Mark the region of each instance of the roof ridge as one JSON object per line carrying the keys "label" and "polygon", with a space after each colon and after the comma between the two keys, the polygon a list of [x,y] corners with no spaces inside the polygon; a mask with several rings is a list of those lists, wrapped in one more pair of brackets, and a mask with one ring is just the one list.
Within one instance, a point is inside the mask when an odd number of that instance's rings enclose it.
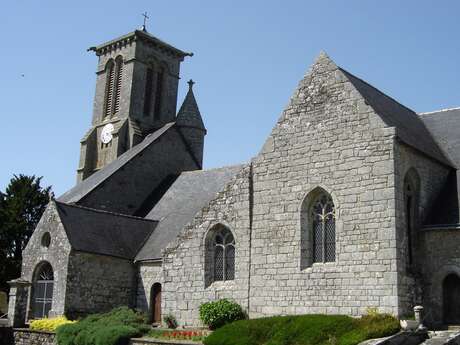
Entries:
{"label": "roof ridge", "polygon": [[71,204],[55,200],[53,201],[57,204],[58,204],[67,206],[86,210],[98,213],[102,213],[121,217],[134,219],[139,220],[141,220],[151,222],[158,222],[158,220],[148,219],[140,217],[129,215],[124,214],[111,211],[104,210],[92,208],[85,206],[75,204]]}
{"label": "roof ridge", "polygon": [[[81,186],[86,183],[87,185],[91,179],[97,178],[95,176],[102,171],[108,171],[117,162],[122,162],[116,170],[112,171],[106,176],[99,181],[95,181],[97,182],[93,185],[90,186],[84,195],[78,197],[78,201],[87,196],[91,192],[97,188],[105,181],[117,172],[123,167],[130,162],[133,158],[137,156],[147,148],[151,144],[166,133],[167,131],[175,125],[175,121],[169,122],[160,128],[145,136],[141,142],[134,146],[129,149],[112,161],[91,175],[86,179],[82,180],[69,190],[64,193],[57,198],[60,200],[70,194],[79,186]],[[143,146],[143,143],[156,134],[158,132],[158,136],[153,139],[155,140],[147,145]],[[133,156],[125,161],[122,160],[129,155],[133,153]],[[73,197],[67,198],[69,201],[75,198],[75,194]]]}
{"label": "roof ridge", "polygon": [[248,162],[244,163],[243,163],[231,165],[226,165],[221,167],[217,167],[208,169],[198,169],[194,170],[184,171],[180,174],[189,173],[194,173],[205,172],[209,172],[213,171],[226,169],[230,168],[234,168],[241,167],[249,163],[246,163]]}
{"label": "roof ridge", "polygon": [[445,108],[438,110],[426,112],[421,112],[417,114],[419,115],[429,115],[431,114],[445,112],[455,110],[460,110],[460,107],[454,107],[452,108]]}

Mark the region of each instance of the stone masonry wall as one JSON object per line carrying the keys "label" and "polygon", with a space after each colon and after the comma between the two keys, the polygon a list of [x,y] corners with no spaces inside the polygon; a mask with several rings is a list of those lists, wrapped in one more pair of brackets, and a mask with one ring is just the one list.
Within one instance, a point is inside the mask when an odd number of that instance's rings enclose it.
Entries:
{"label": "stone masonry wall", "polygon": [[[172,312],[176,317],[180,326],[200,325],[198,310],[201,303],[222,298],[229,298],[239,303],[244,309],[248,309],[249,250],[251,241],[250,234],[249,192],[250,180],[250,167],[246,166],[203,210],[196,215],[194,220],[188,225],[175,243],[165,250],[163,262],[164,271],[162,297],[163,314]],[[229,281],[218,281],[206,286],[205,281],[205,241],[207,233],[217,224],[223,224],[231,230],[234,236],[236,245],[235,274],[235,280]]]}
{"label": "stone masonry wall", "polygon": [[96,313],[108,311],[115,307],[122,306],[134,306],[135,280],[135,269],[133,263],[129,260],[100,255],[78,252],[72,252],[69,259],[69,271],[67,287],[66,304],[66,313],[72,318],[92,313]]}
{"label": "stone masonry wall", "polygon": [[57,345],[57,342],[55,338],[55,333],[40,331],[34,331],[27,329],[14,329],[14,345]]}
{"label": "stone masonry wall", "polygon": [[[278,314],[326,313],[358,315],[366,312],[366,307],[378,307],[381,312],[398,313],[398,301],[396,260],[394,156],[394,128],[387,128],[333,62],[326,55],[321,55],[308,74],[300,83],[289,105],[259,154],[253,161],[253,174],[248,167],[231,182],[219,196],[206,207],[185,230],[177,244],[165,252],[164,260],[165,278],[165,309],[176,313],[180,322],[198,323],[198,305],[204,301],[226,297],[232,298],[249,311],[250,318]],[[320,186],[332,195],[336,210],[336,261],[331,263],[316,263],[306,268],[301,267],[301,247],[300,214],[302,202],[309,192]],[[203,245],[206,232],[217,222],[227,223],[236,236],[236,280],[227,282],[217,282],[206,288],[204,284],[204,258]],[[253,187],[253,200],[250,192]]]}
{"label": "stone masonry wall", "polygon": [[[423,238],[419,237],[421,229],[433,208],[433,204],[446,183],[451,168],[448,167],[422,154],[418,151],[404,144],[398,143],[395,147],[395,157],[396,167],[395,172],[396,198],[396,235],[398,247],[398,279],[399,313],[402,315],[407,315],[411,313],[414,305],[422,303],[422,291],[425,284],[424,279],[421,275],[424,266],[428,263],[426,259],[425,254],[427,249],[423,247]],[[414,244],[413,249],[414,265],[409,269],[407,260],[408,256],[406,221],[406,209],[404,199],[404,181],[407,174],[410,170],[415,171],[419,181],[419,196],[417,201],[418,209],[414,226],[415,230],[412,240]]]}
{"label": "stone masonry wall", "polygon": [[155,283],[159,283],[163,285],[163,273],[162,266],[161,262],[144,262],[139,264],[138,265],[137,292],[136,308],[150,315],[152,311],[151,308],[151,291],[152,287]]}
{"label": "stone masonry wall", "polygon": [[460,276],[460,248],[458,244],[460,243],[460,228],[454,226],[449,228],[434,227],[420,231],[421,250],[424,258],[422,267],[423,281],[423,305],[425,308],[425,314],[427,318],[427,324],[436,326],[443,324],[443,281],[451,272]]}
{"label": "stone masonry wall", "polygon": [[[368,307],[377,307],[380,312],[398,313],[395,228],[394,154],[393,150],[394,128],[386,128],[382,120],[364,100],[345,76],[328,57],[322,54],[302,81],[259,155],[254,161],[254,223],[252,241],[252,258],[250,288],[250,315],[254,317],[279,314],[321,313],[359,315],[365,313]],[[301,236],[300,221],[301,205],[305,197],[318,186],[331,194],[336,210],[336,261],[328,263],[315,263],[305,269],[301,265]]]}
{"label": "stone masonry wall", "polygon": [[[55,204],[52,200],[48,205],[29,241],[23,253],[22,272],[21,278],[30,282],[33,282],[37,266],[41,263],[45,261],[50,263],[52,267],[54,276],[53,303],[50,315],[62,315],[64,312],[66,293],[68,258],[71,248],[69,243],[63,226],[59,219],[59,216]],[[51,241],[49,247],[43,246],[41,241],[42,237],[46,232],[50,232]],[[29,310],[30,308],[31,288],[29,294]]]}

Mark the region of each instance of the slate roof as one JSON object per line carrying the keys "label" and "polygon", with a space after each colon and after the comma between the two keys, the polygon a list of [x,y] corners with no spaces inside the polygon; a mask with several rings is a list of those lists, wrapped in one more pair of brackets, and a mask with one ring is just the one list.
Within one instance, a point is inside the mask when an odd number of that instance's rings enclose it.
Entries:
{"label": "slate roof", "polygon": [[178,236],[180,232],[193,218],[202,208],[206,206],[243,167],[243,165],[236,165],[227,167],[209,170],[199,170],[180,173],[180,175],[152,210],[147,214],[146,218],[158,220],[159,223],[136,257],[137,261],[156,259],[161,258],[161,251]]}
{"label": "slate roof", "polygon": [[447,154],[452,162],[459,168],[460,166],[460,108],[456,108],[452,109],[449,109],[426,113],[421,113],[420,116],[426,126],[441,147]]}
{"label": "slate roof", "polygon": [[56,202],[56,207],[72,248],[79,251],[113,256],[132,260],[157,225],[157,221],[92,209],[80,206]]}
{"label": "slate roof", "polygon": [[59,197],[57,201],[68,203],[76,203],[122,167],[139,154],[146,148],[153,143],[176,124],[172,122],[165,125],[161,128],[145,137],[144,140],[121,155],[116,159],[108,164],[104,167],[79,183],[71,189]]}
{"label": "slate roof", "polygon": [[344,74],[366,101],[382,119],[388,126],[396,127],[396,133],[399,139],[408,145],[413,147],[442,163],[448,166],[454,166],[433,138],[423,122],[415,112],[399,103],[364,81],[360,79],[340,67],[339,68]]}
{"label": "slate roof", "polygon": [[192,87],[193,85],[193,81],[189,81],[189,89],[180,109],[177,115],[176,122],[178,126],[186,126],[201,129],[206,131],[199,109],[194,95]]}

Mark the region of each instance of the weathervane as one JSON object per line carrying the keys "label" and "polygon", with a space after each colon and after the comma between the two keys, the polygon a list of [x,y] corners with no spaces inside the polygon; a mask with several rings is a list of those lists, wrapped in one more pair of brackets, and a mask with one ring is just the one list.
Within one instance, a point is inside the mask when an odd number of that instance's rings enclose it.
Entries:
{"label": "weathervane", "polygon": [[145,13],[140,14],[144,17],[143,22],[142,30],[144,31],[148,31],[146,29],[146,22],[148,18],[149,20],[149,17],[147,13],[148,12],[143,12]]}

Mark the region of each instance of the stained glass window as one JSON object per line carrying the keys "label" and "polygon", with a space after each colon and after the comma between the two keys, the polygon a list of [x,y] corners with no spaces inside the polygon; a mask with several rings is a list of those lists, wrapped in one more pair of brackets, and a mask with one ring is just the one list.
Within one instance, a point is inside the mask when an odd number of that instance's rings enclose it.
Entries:
{"label": "stained glass window", "polygon": [[325,193],[321,193],[314,201],[311,208],[311,214],[313,238],[313,262],[331,262],[335,261],[336,254],[335,223],[335,208],[331,197]]}
{"label": "stained glass window", "polygon": [[214,281],[220,281],[233,280],[235,275],[235,241],[233,236],[231,232],[227,228],[223,228],[217,232],[214,237]]}

